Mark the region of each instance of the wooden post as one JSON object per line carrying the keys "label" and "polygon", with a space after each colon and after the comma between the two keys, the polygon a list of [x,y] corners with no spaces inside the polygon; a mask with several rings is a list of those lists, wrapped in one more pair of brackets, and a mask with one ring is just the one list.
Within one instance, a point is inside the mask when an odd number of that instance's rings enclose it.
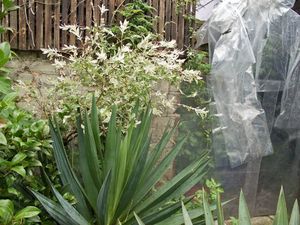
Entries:
{"label": "wooden post", "polygon": [[177,34],[177,38],[178,48],[182,49],[184,45],[184,7],[182,6],[180,6],[178,16],[178,23],[177,30],[178,28]]}
{"label": "wooden post", "polygon": [[[62,22],[63,26],[64,24],[68,24],[69,18],[70,1],[62,0]],[[63,45],[68,44],[68,32],[66,31],[62,31],[61,42],[61,46],[65,46]]]}
{"label": "wooden post", "polygon": [[35,39],[36,29],[36,3],[34,2],[32,2],[29,9],[28,8],[29,25],[28,29],[28,33],[29,49],[36,49]]}
{"label": "wooden post", "polygon": [[165,10],[166,12],[165,11],[166,16],[165,23],[165,36],[166,40],[170,41],[171,39],[171,20],[172,8],[172,4],[171,0],[166,0],[166,6]]}
{"label": "wooden post", "polygon": [[53,14],[52,7],[53,1],[51,0],[46,0],[45,3],[45,47],[47,48],[51,46],[52,46],[52,32],[53,18]]}
{"label": "wooden post", "polygon": [[[17,10],[15,11],[10,12],[10,26],[13,31],[10,35],[10,42],[11,46],[13,49],[17,49],[18,47],[18,22],[17,24],[18,18],[18,12]],[[18,4],[18,2],[15,3]]]}
{"label": "wooden post", "polygon": [[[44,37],[44,28],[43,24],[44,20],[44,0],[39,0],[36,4],[36,49],[39,49],[44,47],[43,37]],[[20,44],[20,39],[19,42]]]}
{"label": "wooden post", "polygon": [[[70,24],[73,25],[77,25],[77,0],[71,0],[71,5],[70,20]],[[75,35],[71,34],[70,35],[70,43],[71,45],[75,45],[76,41],[76,39]]]}
{"label": "wooden post", "polygon": [[177,40],[177,29],[178,23],[177,6],[177,2],[176,0],[172,0],[172,6],[171,23],[171,39],[173,40]]}
{"label": "wooden post", "polygon": [[88,27],[91,27],[92,17],[92,1],[90,0],[86,0],[86,7],[85,5],[86,11],[86,20],[85,18],[86,22],[86,26]]}
{"label": "wooden post", "polygon": [[61,7],[61,0],[58,0],[57,4],[55,5],[54,12],[54,47],[58,49],[60,49],[60,27],[61,13],[60,11]]}
{"label": "wooden post", "polygon": [[19,13],[19,49],[24,50],[28,49],[27,48],[27,37],[26,32],[27,28],[26,21],[26,14],[25,16],[26,10],[26,1],[24,0],[19,0],[19,6],[20,4]]}

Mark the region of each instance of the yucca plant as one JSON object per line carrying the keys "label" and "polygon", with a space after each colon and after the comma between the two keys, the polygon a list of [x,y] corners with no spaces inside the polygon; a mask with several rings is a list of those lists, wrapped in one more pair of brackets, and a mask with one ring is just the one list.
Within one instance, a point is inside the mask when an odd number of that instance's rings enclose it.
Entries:
{"label": "yucca plant", "polygon": [[[300,215],[298,201],[296,200],[293,207],[291,215],[290,220],[289,220],[287,207],[286,204],[284,192],[282,187],[278,200],[277,209],[273,225],[300,225]],[[203,193],[203,205],[205,217],[205,225],[224,225],[225,223],[222,206],[221,203],[220,196],[218,196],[217,203],[217,208],[216,212],[217,216],[216,222],[213,215],[204,192]],[[251,225],[251,220],[250,215],[244,195],[241,190],[239,201],[239,210],[238,225]],[[183,203],[182,206],[182,212],[184,220],[184,225],[193,225],[191,218]],[[142,220],[139,220],[139,225],[141,224]]]}
{"label": "yucca plant", "polygon": [[131,225],[137,223],[133,212],[137,213],[146,224],[157,224],[181,209],[181,202],[166,204],[167,202],[182,195],[201,180],[208,170],[210,159],[207,152],[203,153],[198,159],[169,181],[162,185],[156,185],[170,166],[182,147],[185,139],[180,140],[169,153],[165,154],[164,150],[176,128],[165,130],[158,144],[151,151],[150,146],[151,139],[150,130],[152,115],[150,108],[139,114],[137,108],[132,114],[137,115],[128,128],[126,134],[122,134],[121,128],[116,125],[117,110],[114,106],[105,140],[100,137],[98,115],[95,98],[90,112],[77,117],[77,122],[79,161],[78,175],[71,166],[58,128],[54,121],[50,121],[51,134],[53,141],[54,155],[63,185],[75,196],[77,203],[72,205],[50,184],[57,201],[53,201],[37,192],[33,192],[49,214],[60,224],[67,225],[86,225],[90,224],[107,225]]}

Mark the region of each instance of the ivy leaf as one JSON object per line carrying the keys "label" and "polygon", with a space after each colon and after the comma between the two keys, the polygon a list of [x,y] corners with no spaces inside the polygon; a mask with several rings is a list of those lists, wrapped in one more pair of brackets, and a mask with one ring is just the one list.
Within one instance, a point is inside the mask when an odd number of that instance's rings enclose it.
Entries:
{"label": "ivy leaf", "polygon": [[5,145],[6,147],[7,143],[7,140],[4,134],[0,131],[0,145]]}

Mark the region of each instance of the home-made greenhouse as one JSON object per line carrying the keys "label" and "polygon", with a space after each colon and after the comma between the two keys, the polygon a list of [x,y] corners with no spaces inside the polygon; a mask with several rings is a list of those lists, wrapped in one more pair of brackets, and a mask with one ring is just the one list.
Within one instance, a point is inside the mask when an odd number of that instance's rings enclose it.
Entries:
{"label": "home-made greenhouse", "polygon": [[197,33],[199,44],[208,43],[212,68],[210,80],[210,88],[214,101],[211,105],[215,118],[212,131],[213,147],[215,153],[216,173],[220,175],[229,192],[235,192],[242,186],[252,202],[252,209],[258,214],[266,214],[270,212],[266,205],[274,207],[275,201],[272,195],[279,191],[281,183],[285,188],[289,198],[293,199],[299,195],[299,186],[296,182],[299,178],[299,143],[300,113],[299,92],[300,56],[300,16],[292,8],[296,2],[288,0],[268,1],[224,1],[215,8],[209,20]]}

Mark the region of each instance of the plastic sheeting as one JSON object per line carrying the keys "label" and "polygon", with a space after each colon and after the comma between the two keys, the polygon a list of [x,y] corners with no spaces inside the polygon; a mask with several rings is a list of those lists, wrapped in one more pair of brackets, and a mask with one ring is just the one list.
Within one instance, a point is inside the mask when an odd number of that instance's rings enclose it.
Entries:
{"label": "plastic sheeting", "polygon": [[[230,165],[236,167],[248,161],[271,154],[273,150],[270,138],[270,132],[275,127],[291,134],[300,127],[300,16],[291,9],[296,1],[292,0],[224,0],[214,9],[211,17],[198,32],[198,44],[208,43],[212,67],[211,76],[211,89],[214,101],[211,105],[217,119],[213,132],[215,149],[225,149]],[[222,154],[216,154],[217,163]],[[219,164],[223,164],[225,160],[219,160]]]}

